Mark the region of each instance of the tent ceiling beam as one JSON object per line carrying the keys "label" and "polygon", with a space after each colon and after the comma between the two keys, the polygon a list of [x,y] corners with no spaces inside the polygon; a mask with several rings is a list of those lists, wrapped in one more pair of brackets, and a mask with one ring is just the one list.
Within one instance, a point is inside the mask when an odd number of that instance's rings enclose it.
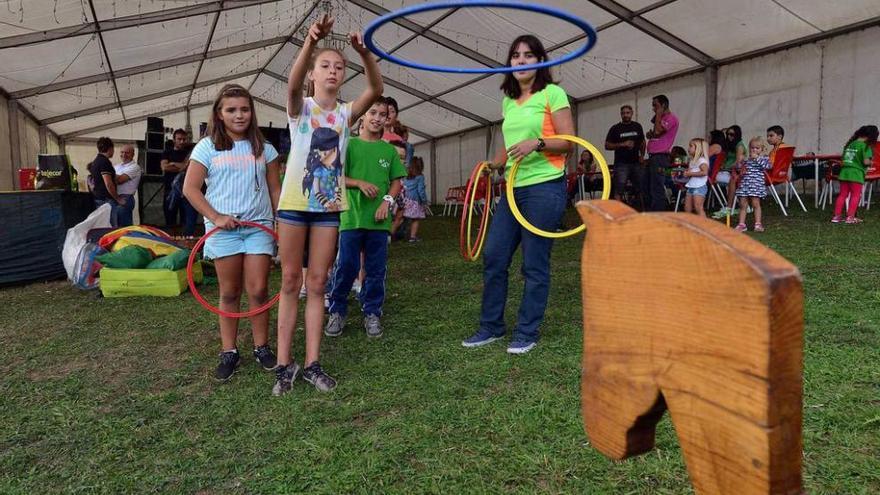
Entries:
{"label": "tent ceiling beam", "polygon": [[224,10],[232,10],[267,3],[274,3],[280,0],[237,0],[227,7],[223,6],[224,1],[217,1],[163,10],[156,12],[139,14],[69,26],[0,38],[0,49],[16,47],[85,35],[97,33],[99,29],[103,32],[170,21],[200,15],[218,13]]}
{"label": "tent ceiling beam", "polygon": [[[679,0],[661,0],[657,2],[642,8],[632,13],[632,17],[636,17],[657,9],[664,6]],[[585,39],[587,35],[583,33],[547,48],[547,52],[549,53]],[[617,25],[621,23],[626,22],[625,19],[619,17],[596,28],[597,33]]]}
{"label": "tent ceiling beam", "polygon": [[607,11],[627,23],[680,53],[704,66],[714,65],[716,62],[712,57],[642,17],[638,14],[613,0],[588,0],[592,3]]}
{"label": "tent ceiling beam", "polygon": [[92,15],[95,20],[95,25],[100,45],[107,67],[107,71],[109,74],[120,113],[122,113],[123,118],[125,118],[124,111],[120,98],[117,84],[108,51],[107,50],[102,31],[98,23],[96,12],[94,6],[93,0],[88,0],[88,2]]}
{"label": "tent ceiling beam", "polygon": [[[489,67],[500,67],[505,65],[497,61],[450,39],[435,32],[429,30],[425,27],[419,24],[404,18],[397,18],[391,22],[414,32],[423,32],[422,36],[465,57],[480,63]],[[389,13],[389,10],[368,0],[347,0],[351,3],[368,11],[380,16]]]}
{"label": "tent ceiling beam", "polygon": [[[287,38],[283,36],[211,51],[206,54],[196,54],[119,70],[114,74],[119,78],[142,74],[177,66],[234,54],[265,47],[285,42]],[[31,88],[10,93],[10,98],[19,99],[38,95],[111,80],[110,74],[104,73],[63,81],[49,85]]]}
{"label": "tent ceiling beam", "polygon": [[[488,124],[490,121],[482,117],[450,103],[438,99],[434,103],[452,112],[466,117],[482,124]],[[395,80],[383,75],[383,83],[421,99],[432,98],[428,94]],[[359,73],[365,73],[364,67],[352,61],[347,61],[347,67]],[[278,80],[287,83],[287,78],[266,69],[264,73]],[[297,46],[302,46],[303,41],[295,38],[290,41]]]}
{"label": "tent ceiling beam", "polygon": [[[445,95],[463,88],[487,78],[492,74],[483,74],[460,84],[424,99],[424,101],[431,102]],[[678,0],[661,0],[632,13],[634,17],[674,2]],[[547,48],[548,53],[549,53],[586,38],[584,33]],[[625,20],[618,18],[595,28],[598,33],[625,21]],[[423,102],[417,102],[400,109],[402,111],[413,107]]]}
{"label": "tent ceiling beam", "polygon": [[[214,16],[204,47],[201,60],[198,62],[198,66],[195,72],[191,86],[187,98],[186,104],[188,108],[191,101],[193,92],[199,79],[204,62],[211,45],[219,18],[224,5],[223,0],[220,3],[219,9]],[[189,119],[187,119],[187,123],[189,126]]]}
{"label": "tent ceiling beam", "polygon": [[780,43],[723,59],[718,62],[719,65],[727,65],[738,62],[797,47],[831,38],[874,27],[880,26],[880,16],[876,16],[865,20],[818,33]]}
{"label": "tent ceiling beam", "polygon": [[[312,5],[290,32],[290,33],[286,41],[289,42],[293,39],[296,33],[305,23],[313,13],[320,3],[321,0],[314,0]],[[265,71],[283,49],[286,43],[281,43],[272,55],[266,62],[261,69],[261,71]],[[247,88],[249,92],[257,80],[255,79]]]}
{"label": "tent ceiling beam", "polygon": [[69,140],[84,135],[98,132],[144,121],[149,118],[169,115],[194,109],[212,105],[214,101],[210,101],[192,105],[179,107],[155,112],[139,116],[105,124],[64,134],[59,137],[65,140]]}
{"label": "tent ceiling beam", "polygon": [[[420,31],[413,34],[385,53],[392,54],[431,28],[459,10],[459,8],[453,8],[443,14],[426,26],[423,27]],[[347,82],[357,76],[355,73],[343,82]],[[378,61],[382,60],[377,58]]]}
{"label": "tent ceiling beam", "polygon": [[[260,69],[253,69],[245,72],[228,75],[213,79],[200,82],[194,85],[188,84],[184,86],[173,88],[159,92],[128,99],[121,101],[122,106],[127,106],[146,102],[184,92],[240,78],[251,76],[260,72]],[[42,120],[44,124],[48,125],[63,121],[90,115],[113,109],[117,107],[117,103],[112,103],[75,111]]]}

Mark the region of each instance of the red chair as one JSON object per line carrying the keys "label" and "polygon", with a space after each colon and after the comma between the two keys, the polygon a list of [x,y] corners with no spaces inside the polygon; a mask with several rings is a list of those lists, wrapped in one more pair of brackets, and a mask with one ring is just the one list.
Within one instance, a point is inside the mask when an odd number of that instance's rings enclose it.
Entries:
{"label": "red chair", "polygon": [[709,190],[713,193],[707,198],[707,204],[704,206],[708,209],[710,200],[714,199],[718,201],[719,205],[724,206],[726,203],[724,199],[725,193],[721,185],[717,183],[717,176],[720,171],[722,166],[726,160],[726,152],[722,151],[710,158],[710,163],[709,167],[708,180]]}
{"label": "red chair", "polygon": [[831,205],[833,201],[833,183],[838,180],[838,176],[841,166],[841,161],[838,159],[830,159],[826,161],[826,168],[824,177],[824,181],[819,198],[819,203],[824,211],[826,204]]}
{"label": "red chair", "polygon": [[[774,159],[771,170],[764,172],[766,185],[785,216],[789,215],[785,208],[788,204],[789,192],[793,193],[805,213],[807,211],[796,190],[791,182],[790,170],[794,155],[795,147],[785,147],[777,150]],[[777,191],[775,186],[784,184],[786,197],[786,204],[784,206]]]}
{"label": "red chair", "polygon": [[458,206],[463,206],[466,186],[458,186],[449,188],[446,194],[443,213],[443,217],[449,214],[453,216],[457,216]]}
{"label": "red chair", "polygon": [[862,195],[862,204],[866,209],[870,209],[872,194],[875,185],[880,178],[880,142],[874,144],[873,149],[873,159],[871,165],[866,169],[865,184]]}

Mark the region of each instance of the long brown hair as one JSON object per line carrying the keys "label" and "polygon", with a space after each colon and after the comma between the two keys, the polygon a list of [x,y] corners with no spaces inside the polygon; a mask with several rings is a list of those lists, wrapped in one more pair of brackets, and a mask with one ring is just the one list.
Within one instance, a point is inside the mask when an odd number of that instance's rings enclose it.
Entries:
{"label": "long brown hair", "polygon": [[[309,72],[311,72],[315,67],[319,56],[327,52],[334,52],[339,55],[343,62],[344,67],[347,67],[347,58],[343,52],[335,48],[329,47],[323,47],[314,51],[310,60],[309,67]],[[314,81],[310,80],[307,80],[306,91],[306,97],[313,97],[315,94],[315,90]],[[341,82],[340,87],[341,89]]]}
{"label": "long brown hair", "polygon": [[207,133],[217,151],[232,150],[234,145],[233,139],[227,133],[224,125],[219,116],[224,98],[243,97],[248,99],[251,110],[251,117],[247,133],[247,139],[251,146],[254,157],[258,159],[263,153],[265,139],[259,129],[253,97],[245,88],[237,84],[226,84],[219,92],[213,103],[211,119],[208,125]]}
{"label": "long brown hair", "polygon": [[[543,45],[539,39],[533,35],[521,35],[515,39],[509,48],[505,66],[511,66],[512,57],[514,53],[518,48],[521,43],[525,43],[534,56],[537,58],[539,63],[547,61],[548,57],[547,53]],[[512,99],[518,99],[521,95],[522,91],[518,82],[515,78],[512,73],[508,72],[505,76],[500,88],[506,96]],[[545,67],[541,69],[535,70],[536,74],[532,85],[531,92],[534,93],[541,91],[549,84],[555,84],[550,69]]]}

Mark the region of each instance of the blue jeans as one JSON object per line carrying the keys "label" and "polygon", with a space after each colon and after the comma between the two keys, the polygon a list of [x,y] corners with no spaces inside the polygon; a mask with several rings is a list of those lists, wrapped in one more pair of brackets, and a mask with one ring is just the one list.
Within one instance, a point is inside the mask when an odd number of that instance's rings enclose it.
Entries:
{"label": "blue jeans", "polygon": [[119,197],[125,201],[125,205],[115,205],[114,209],[115,217],[116,217],[115,224],[118,227],[122,227],[131,226],[133,223],[133,211],[135,204],[135,199],[133,195],[124,195],[120,194]]}
{"label": "blue jeans", "polygon": [[648,166],[643,177],[643,191],[647,194],[650,199],[650,203],[648,211],[663,211],[667,210],[666,184],[666,177],[665,173],[670,166],[670,157],[668,153],[656,153],[650,155],[648,161]]}
{"label": "blue jeans", "polygon": [[184,220],[184,226],[183,235],[188,236],[193,236],[195,232],[195,228],[198,215],[197,211],[185,198],[181,200],[180,208],[182,212]]}
{"label": "blue jeans", "polygon": [[[537,341],[539,337],[538,328],[543,319],[550,289],[550,256],[553,240],[535,235],[525,230],[513,216],[509,208],[506,193],[500,200],[490,226],[484,254],[484,283],[480,321],[480,328],[500,337],[506,332],[504,313],[508,290],[509,269],[514,253],[521,242],[523,259],[521,271],[525,279],[525,285],[514,332],[514,340]],[[555,180],[534,185],[514,188],[514,196],[519,210],[528,221],[542,230],[553,231],[559,227],[566,203],[565,181]]]}
{"label": "blue jeans", "polygon": [[348,295],[360,269],[360,253],[365,251],[364,267],[366,275],[359,297],[364,315],[381,316],[385,293],[385,282],[387,265],[388,231],[379,230],[355,229],[342,231],[339,235],[339,249],[332,277],[330,296],[329,313],[336,313],[345,316],[348,310]]}
{"label": "blue jeans", "polygon": [[96,209],[100,207],[105,204],[109,204],[111,207],[110,220],[111,227],[115,228],[119,227],[118,222],[117,224],[118,212],[120,206],[115,200],[111,198],[107,199],[100,199],[94,198],[94,204]]}

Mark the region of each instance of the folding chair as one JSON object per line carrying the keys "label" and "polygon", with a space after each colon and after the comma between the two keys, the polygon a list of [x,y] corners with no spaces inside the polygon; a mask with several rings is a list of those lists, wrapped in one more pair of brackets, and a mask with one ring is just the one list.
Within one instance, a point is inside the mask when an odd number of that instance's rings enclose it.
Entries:
{"label": "folding chair", "polygon": [[866,169],[865,184],[862,193],[861,204],[859,205],[869,210],[871,205],[872,193],[876,183],[880,180],[880,142],[874,144],[873,149],[873,157],[872,164]]}
{"label": "folding chair", "polygon": [[[788,204],[789,192],[792,192],[805,213],[807,211],[790,179],[790,170],[795,148],[793,147],[784,147],[776,151],[774,162],[770,171],[764,171],[765,183],[785,216],[789,216],[785,208]],[[775,186],[780,185],[784,185],[786,197],[786,201],[784,206],[778,193]]]}
{"label": "folding chair", "polygon": [[829,160],[826,167],[823,186],[820,194],[819,203],[824,211],[825,206],[833,204],[834,181],[837,181],[840,168],[841,162],[837,160]]}
{"label": "folding chair", "polygon": [[443,216],[457,216],[458,210],[458,206],[463,205],[465,191],[466,187],[464,186],[450,187],[446,194],[443,213]]}
{"label": "folding chair", "polygon": [[705,207],[708,211],[710,204],[713,200],[717,201],[719,205],[724,206],[725,204],[725,192],[721,186],[716,180],[722,166],[726,159],[726,152],[723,151],[709,158],[710,159],[709,170],[707,183],[712,194],[707,195]]}

